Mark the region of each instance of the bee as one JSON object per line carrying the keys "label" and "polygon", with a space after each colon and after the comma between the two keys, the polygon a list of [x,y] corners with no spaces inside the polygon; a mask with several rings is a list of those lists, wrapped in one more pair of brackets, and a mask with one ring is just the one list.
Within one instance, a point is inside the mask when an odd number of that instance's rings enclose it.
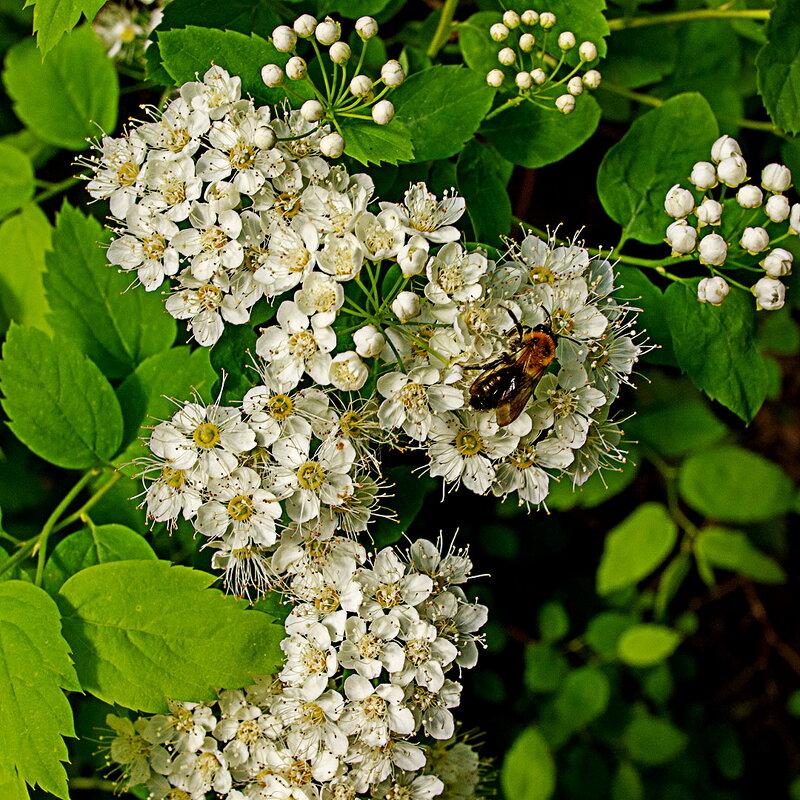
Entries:
{"label": "bee", "polygon": [[542,376],[555,357],[557,338],[549,324],[540,324],[532,328],[522,325],[512,311],[508,308],[516,334],[511,351],[505,353],[495,360],[482,365],[464,367],[468,369],[480,369],[484,370],[474,381],[469,389],[471,407],[477,410],[495,409],[498,426],[508,426],[521,414]]}

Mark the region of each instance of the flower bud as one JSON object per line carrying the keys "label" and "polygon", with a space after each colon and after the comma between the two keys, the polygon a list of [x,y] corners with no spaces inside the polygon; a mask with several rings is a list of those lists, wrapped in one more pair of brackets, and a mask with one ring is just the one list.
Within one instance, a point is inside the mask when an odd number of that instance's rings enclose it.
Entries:
{"label": "flower bud", "polygon": [[346,351],[335,356],[331,361],[329,375],[331,383],[334,387],[342,391],[357,391],[365,385],[369,372],[366,366],[355,351]]}
{"label": "flower bud", "polygon": [[532,51],[535,45],[536,41],[535,36],[529,33],[525,33],[520,36],[519,43],[520,49],[524,52],[528,52]]}
{"label": "flower bud", "polygon": [[582,79],[584,84],[589,89],[595,89],[599,87],[602,79],[601,74],[597,69],[587,70]]}
{"label": "flower bud", "polygon": [[536,11],[528,9],[524,11],[521,15],[521,22],[528,26],[534,26],[538,23],[539,19],[539,15]]}
{"label": "flower bud", "polygon": [[697,242],[697,232],[693,227],[689,226],[684,218],[670,224],[666,230],[666,241],[672,247],[672,256],[678,256],[690,253],[695,249]]}
{"label": "flower bud", "polygon": [[718,182],[717,177],[717,173],[715,165],[710,162],[702,161],[694,164],[688,180],[699,190],[704,191],[716,186]]}
{"label": "flower bud", "polygon": [[325,136],[320,140],[319,147],[321,153],[330,158],[337,158],[342,155],[344,148],[344,138],[339,134],[335,132]]}
{"label": "flower bud", "polygon": [[773,192],[780,193],[791,187],[791,171],[786,166],[776,163],[770,163],[762,171],[762,178],[761,185],[767,190]]}
{"label": "flower bud", "polygon": [[531,87],[533,82],[530,73],[526,71],[523,71],[516,74],[515,78],[515,82],[517,86],[521,89],[525,90]]}
{"label": "flower bud", "polygon": [[402,84],[405,78],[405,74],[402,66],[397,60],[388,60],[381,68],[381,77],[385,85],[391,87],[396,87]]}
{"label": "flower bud", "polygon": [[724,238],[716,233],[712,233],[705,236],[700,240],[698,248],[701,263],[713,266],[722,266],[725,262],[727,255],[728,247]]}
{"label": "flower bud", "polygon": [[494,41],[499,42],[505,41],[510,33],[508,29],[503,23],[495,23],[490,27],[489,32],[490,36]]}
{"label": "flower bud", "polygon": [[306,74],[307,66],[305,60],[299,56],[294,56],[287,61],[285,69],[286,71],[286,75],[292,80],[300,80],[304,78]]}
{"label": "flower bud", "polygon": [[770,239],[768,232],[763,227],[746,227],[740,240],[740,246],[752,255],[756,254],[765,250],[769,247]]}
{"label": "flower bud", "polygon": [[789,219],[789,229],[792,234],[800,234],[800,203],[796,203],[791,207]]}
{"label": "flower bud", "polygon": [[298,36],[304,38],[308,38],[313,35],[317,24],[316,18],[308,14],[303,14],[295,20],[293,27]]}
{"label": "flower bud", "polygon": [[505,66],[508,66],[514,63],[516,56],[515,51],[509,47],[505,47],[499,51],[497,56],[498,62]]}
{"label": "flower bud", "polygon": [[736,199],[739,205],[744,208],[751,209],[761,207],[763,200],[763,193],[760,188],[752,184],[748,184],[739,188],[736,195]]}
{"label": "flower bud", "polygon": [[557,18],[555,14],[551,12],[542,12],[539,16],[539,23],[543,29],[547,30],[553,27],[557,23]]}
{"label": "flower bud", "polygon": [[555,104],[556,108],[565,115],[571,113],[575,107],[575,98],[569,94],[564,94],[555,99]]}
{"label": "flower bud", "polygon": [[703,200],[696,210],[696,214],[701,227],[705,225],[719,225],[723,209],[722,205],[718,201],[708,198]]}
{"label": "flower bud", "polygon": [[758,310],[777,310],[783,307],[785,300],[786,287],[780,281],[774,278],[765,276],[758,280],[751,290],[756,299]]}
{"label": "flower bud", "polygon": [[582,80],[580,76],[575,76],[569,80],[567,84],[567,89],[570,94],[574,96],[578,96],[583,93],[584,87]]}
{"label": "flower bud", "polygon": [[275,87],[281,85],[284,79],[284,74],[282,69],[276,64],[268,64],[261,68],[261,76],[262,80],[267,87]]}
{"label": "flower bud", "polygon": [[374,37],[378,32],[378,23],[373,17],[367,16],[362,16],[355,22],[355,29],[357,33],[362,40],[366,41]]}
{"label": "flower bud", "polygon": [[429,251],[429,243],[424,237],[417,235],[413,235],[408,241],[399,251],[397,257],[397,262],[401,269],[403,276],[407,278],[424,273]]}
{"label": "flower bud", "polygon": [[492,69],[487,73],[486,80],[487,84],[493,88],[497,88],[501,86],[503,82],[504,78],[504,74],[502,70],[498,69]]}
{"label": "flower bud", "polygon": [[320,120],[324,115],[324,108],[321,103],[317,100],[312,99],[304,102],[300,109],[301,116],[308,122],[315,122]]}
{"label": "flower bud", "polygon": [[779,223],[785,221],[789,215],[790,211],[790,207],[788,199],[784,195],[776,194],[768,198],[765,208],[765,211],[769,219],[774,222]]}
{"label": "flower bud", "polygon": [[546,82],[547,78],[545,71],[540,68],[536,68],[530,72],[531,77],[533,81],[536,85],[541,85]]}
{"label": "flower bud", "polygon": [[414,292],[408,291],[402,291],[396,297],[391,305],[392,310],[401,322],[405,322],[414,318],[420,314],[420,299]]}
{"label": "flower bud", "polygon": [[581,61],[587,62],[595,60],[598,56],[597,46],[592,41],[583,41],[579,48],[579,53]]}
{"label": "flower bud", "polygon": [[694,211],[695,207],[695,201],[692,194],[689,190],[682,188],[679,184],[675,184],[668,192],[665,199],[664,206],[666,213],[674,218],[679,219],[686,217]]}
{"label": "flower bud", "polygon": [[760,263],[769,276],[777,278],[791,273],[793,261],[793,256],[791,252],[782,248],[774,248]]}
{"label": "flower bud", "polygon": [[290,52],[294,47],[297,40],[297,34],[293,29],[285,25],[281,25],[274,29],[272,35],[272,41],[275,49],[281,52]]}
{"label": "flower bud", "polygon": [[352,336],[356,353],[363,358],[371,358],[379,356],[385,344],[386,340],[384,334],[377,330],[373,325],[369,324],[362,327],[355,331]]}
{"label": "flower bud", "polygon": [[328,46],[338,41],[341,36],[341,24],[326,16],[326,19],[318,24],[315,30],[315,37],[320,44]]}
{"label": "flower bud", "polygon": [[361,97],[366,97],[372,90],[373,85],[371,80],[368,76],[361,74],[352,77],[349,86],[349,90],[354,96]]}
{"label": "flower bud", "polygon": [[700,281],[697,288],[697,297],[700,302],[706,302],[719,307],[730,291],[730,287],[726,280],[718,275],[714,277],[705,278]]}
{"label": "flower bud", "polygon": [[712,160],[716,163],[718,163],[725,159],[734,155],[741,155],[741,148],[736,140],[729,136],[723,135],[714,142],[711,149]]}
{"label": "flower bud", "polygon": [[747,166],[745,161],[741,155],[732,155],[720,161],[717,167],[717,174],[719,179],[729,187],[737,187],[747,179]]}
{"label": "flower bud", "polygon": [[503,22],[508,29],[512,30],[516,28],[520,25],[520,18],[519,14],[515,11],[511,10],[506,10],[503,15]]}
{"label": "flower bud", "polygon": [[329,58],[335,63],[341,65],[347,63],[351,56],[351,48],[346,42],[338,41],[331,45],[329,49]]}
{"label": "flower bud", "polygon": [[267,125],[256,127],[253,136],[253,142],[257,148],[265,150],[271,149],[275,144],[277,138],[273,129]]}
{"label": "flower bud", "polygon": [[386,125],[392,120],[395,114],[395,109],[392,103],[388,100],[384,99],[376,103],[372,108],[372,117],[375,123],[379,125]]}
{"label": "flower bud", "polygon": [[563,31],[558,37],[558,42],[559,48],[565,51],[569,50],[575,47],[576,43],[576,36],[570,31]]}

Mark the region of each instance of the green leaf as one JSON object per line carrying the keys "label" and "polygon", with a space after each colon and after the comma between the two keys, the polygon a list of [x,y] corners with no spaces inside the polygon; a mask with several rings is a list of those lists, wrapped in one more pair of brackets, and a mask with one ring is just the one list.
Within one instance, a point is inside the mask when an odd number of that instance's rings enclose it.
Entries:
{"label": "green leaf", "polygon": [[[249,94],[258,100],[267,103],[278,103],[287,95],[282,88],[267,88],[261,78],[261,68],[269,62],[283,67],[291,54],[278,52],[270,42],[254,34],[249,36],[235,31],[223,31],[191,25],[181,29],[162,31],[158,38],[160,53],[164,67],[178,85],[201,77],[214,64],[241,78],[243,94]],[[313,96],[307,81],[291,81],[291,89],[304,98]]]}
{"label": "green leaf", "polygon": [[62,798],[68,798],[66,773],[61,763],[68,761],[67,749],[62,736],[74,736],[72,713],[69,703],[62,690],[81,691],[70,657],[70,649],[62,637],[59,613],[55,603],[43,590],[28,583],[14,580],[0,584],[0,694],[3,698],[0,708],[0,771],[12,777],[16,774],[33,787],[36,783],[44,790]]}
{"label": "green leaf", "polygon": [[[136,369],[117,389],[117,396],[122,410],[124,422],[123,443],[130,445],[117,459],[122,464],[143,454],[141,442],[136,437],[147,438],[149,434],[148,428],[158,420],[168,419],[177,408],[170,398],[180,401],[189,399],[195,392],[202,402],[209,403],[211,398],[211,388],[217,376],[210,363],[209,348],[202,348],[192,351],[186,346],[173,348],[145,359]],[[136,468],[123,468],[124,472],[135,472]]]}
{"label": "green leaf", "polygon": [[678,36],[665,36],[663,25],[654,26],[615,31],[610,41],[607,56],[602,65],[603,80],[618,85],[633,89],[659,82],[673,71],[676,59]]}
{"label": "green leaf", "polygon": [[707,101],[699,93],[684,93],[674,97],[635,120],[624,137],[607,152],[600,166],[597,177],[598,195],[607,214],[622,227],[625,238],[633,238],[646,243],[655,244],[662,242],[668,219],[663,209],[664,197],[671,186],[684,180],[693,163],[707,158],[710,146],[719,134],[716,119]]}
{"label": "green leaf", "polygon": [[556,779],[556,770],[553,756],[547,743],[539,730],[534,727],[529,727],[517,737],[505,757],[501,771],[501,784],[506,797],[515,800],[546,800],[551,797],[555,789]]}
{"label": "green leaf", "polygon": [[650,502],[642,505],[609,533],[606,539],[603,553],[597,573],[597,590],[599,594],[606,595],[636,583],[648,575],[660,565],[674,547],[677,537],[677,527],[664,506]]}
{"label": "green leaf", "polygon": [[643,800],[644,796],[644,789],[642,780],[639,772],[634,765],[626,762],[621,762],[612,780],[611,791],[611,800]]}
{"label": "green leaf", "polygon": [[389,3],[389,0],[334,0],[334,2],[325,6],[326,12],[337,12],[346,18],[355,19],[364,15],[375,15],[382,11]]}
{"label": "green leaf", "polygon": [[583,728],[602,714],[608,705],[610,694],[610,687],[607,676],[596,667],[586,665],[571,671],[566,678],[554,700],[556,710],[561,718],[575,730]]}
{"label": "green leaf", "polygon": [[64,34],[72,30],[84,14],[87,20],[91,21],[103,5],[104,0],[26,0],[24,7],[34,6],[33,19],[33,29],[37,37],[37,43],[43,57],[56,46]]}
{"label": "green leaf", "polygon": [[476,241],[499,245],[499,237],[508,234],[511,227],[512,207],[506,186],[513,166],[503,158],[491,147],[472,140],[466,146],[459,156],[457,164],[457,181],[460,192],[465,198]]}
{"label": "green leaf", "polygon": [[96,366],[69,341],[57,338],[52,340],[40,330],[11,325],[3,350],[3,359],[0,363],[0,386],[5,397],[3,408],[11,421],[9,425],[15,436],[37,455],[55,465],[71,469],[87,469],[110,459],[118,449],[122,435],[122,414],[112,388]]}
{"label": "green leaf", "polygon": [[566,116],[552,110],[548,110],[526,103],[501,113],[484,123],[480,131],[502,156],[512,163],[531,168],[538,168],[560,160],[586,142],[596,130],[601,114],[598,104],[590,95],[584,94],[578,100],[574,111]]}
{"label": "green leaf", "polygon": [[755,339],[755,308],[753,299],[742,292],[732,292],[721,307],[716,307],[696,301],[696,280],[688,283],[674,283],[666,290],[667,318],[672,335],[674,351],[679,365],[696,386],[747,422],[753,418],[763,403],[767,387],[767,372]]}
{"label": "green leaf", "polygon": [[758,339],[759,347],[777,355],[796,355],[800,350],[800,327],[792,318],[788,306],[782,309],[763,315],[758,330]]}
{"label": "green leaf", "polygon": [[116,127],[119,90],[117,74],[113,61],[106,56],[104,47],[96,37],[90,26],[86,25],[66,35],[43,60],[32,39],[25,39],[10,49],[6,58],[3,81],[14,104],[14,110],[20,120],[44,141],[72,150],[84,150],[87,146],[86,138],[98,135],[98,128],[109,133]]}
{"label": "green leaf", "polygon": [[21,207],[33,197],[34,191],[34,170],[30,159],[25,153],[10,145],[0,142],[0,218]]}
{"label": "green leaf", "polygon": [[634,718],[627,727],[623,735],[623,742],[633,760],[645,765],[657,765],[664,764],[672,760],[685,748],[687,741],[686,735],[666,719],[647,716]]}
{"label": "green leaf", "polygon": [[605,659],[611,659],[616,656],[618,639],[636,623],[631,616],[614,611],[606,611],[598,614],[591,619],[584,635],[586,643],[600,656]]}
{"label": "green leaf", "polygon": [[130,289],[130,278],[108,265],[102,244],[110,241],[110,235],[98,221],[65,203],[57,216],[52,242],[52,249],[46,256],[48,268],[44,276],[44,285],[52,311],[49,320],[54,330],[80,347],[110,379],[127,376],[143,359],[169,348],[175,338],[177,329],[175,321],[166,311],[157,292],[149,293],[139,288]]}
{"label": "green leaf", "polygon": [[43,588],[51,594],[55,594],[69,577],[90,566],[116,561],[139,559],[158,559],[150,546],[140,534],[122,525],[111,524],[85,528],[68,536],[57,544],[47,560],[43,575]]}
{"label": "green leaf", "polygon": [[678,489],[684,500],[697,511],[715,519],[736,522],[752,522],[770,519],[787,512],[792,507],[793,485],[791,480],[777,465],[746,449],[734,446],[722,446],[693,455],[682,464],[678,477]]}
{"label": "green leaf", "polygon": [[208,587],[216,580],[214,576],[163,561],[121,561],[90,566],[68,579],[56,597],[62,610],[64,636],[73,648],[82,687],[104,701],[136,710],[155,712],[167,710],[166,697],[199,702],[215,699],[215,688],[235,688],[250,684],[254,675],[269,675],[279,662],[283,628],[272,623],[272,618],[262,612],[245,610],[246,604]]}
{"label": "green leaf", "polygon": [[666,317],[664,294],[640,269],[622,264],[617,264],[615,268],[619,276],[620,290],[617,297],[631,300],[633,306],[642,308],[637,320],[637,327],[645,331],[649,340],[656,348],[646,353],[643,360],[658,364],[676,365],[675,357],[672,346],[672,340]]}
{"label": "green leaf", "polygon": [[621,661],[631,666],[640,667],[650,667],[663,661],[671,655],[681,641],[681,637],[679,633],[667,627],[655,624],[647,623],[632,626],[621,635],[617,644],[617,653]]}
{"label": "green leaf", "polygon": [[547,642],[554,642],[566,636],[569,630],[569,617],[565,608],[560,602],[555,601],[551,601],[544,604],[539,610],[538,618],[540,631],[542,639]]}
{"label": "green leaf", "polygon": [[486,85],[485,78],[468,69],[454,65],[446,66],[438,65],[429,69],[413,74],[391,94],[396,113],[395,118],[408,128],[414,149],[414,161],[434,160],[447,158],[459,152],[463,144],[473,136],[491,105],[495,91]]}
{"label": "green leaf", "polygon": [[167,30],[181,28],[201,22],[203,27],[234,31],[248,34],[254,32],[264,37],[270,35],[275,26],[280,23],[280,18],[270,6],[270,0],[172,0],[163,9],[163,17],[157,28],[159,34]]}
{"label": "green leaf", "polygon": [[710,565],[740,573],[752,579],[763,583],[774,584],[784,583],[787,579],[785,571],[775,561],[764,554],[752,545],[745,533],[718,527],[708,527],[701,530],[694,543],[695,552]]}
{"label": "green leaf", "polygon": [[458,25],[458,42],[465,63],[485,79],[488,72],[494,68],[498,68],[497,54],[501,46],[493,41],[488,33],[492,24],[501,22],[502,16],[499,11],[479,11]]}
{"label": "green leaf", "polygon": [[396,164],[413,161],[414,153],[408,128],[400,122],[394,120],[387,125],[381,126],[365,121],[342,119],[340,124],[345,141],[345,154],[365,165],[385,163]]}
{"label": "green leaf", "polygon": [[0,227],[0,294],[4,312],[12,320],[22,325],[34,326],[47,332],[51,330],[46,318],[49,308],[45,295],[42,277],[45,270],[45,253],[51,246],[52,229],[45,215],[37,205],[29,204],[18,214],[4,221]]}
{"label": "green leaf", "polygon": [[385,476],[391,484],[388,491],[392,498],[385,504],[396,513],[396,518],[380,518],[371,531],[377,546],[382,547],[397,541],[407,532],[422,508],[426,496],[438,485],[430,476],[421,477],[406,466],[396,466],[385,469]]}
{"label": "green leaf", "polygon": [[29,795],[26,783],[15,770],[0,762],[0,796],[6,800],[29,800]]}
{"label": "green leaf", "polygon": [[654,606],[654,612],[659,617],[664,615],[669,604],[674,597],[689,573],[691,566],[691,559],[687,553],[678,553],[667,565],[663,571],[660,579]]}
{"label": "green leaf", "polygon": [[800,129],[800,100],[798,96],[798,84],[800,84],[800,30],[796,23],[796,5],[790,0],[777,0],[771,13],[767,26],[767,41],[756,58],[758,89],[767,110],[775,125],[790,133],[797,133]]}
{"label": "green leaf", "polygon": [[525,669],[524,678],[526,687],[533,692],[553,692],[561,685],[569,670],[569,666],[564,656],[547,643],[528,644],[525,650]]}

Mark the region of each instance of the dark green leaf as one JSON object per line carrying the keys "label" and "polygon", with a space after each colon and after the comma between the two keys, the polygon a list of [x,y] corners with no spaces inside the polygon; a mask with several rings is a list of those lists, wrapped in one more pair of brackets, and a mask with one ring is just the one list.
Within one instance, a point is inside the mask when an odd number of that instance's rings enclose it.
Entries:
{"label": "dark green leaf", "polygon": [[408,128],[396,119],[387,125],[380,126],[371,122],[342,120],[341,125],[343,135],[345,139],[345,154],[365,165],[385,163],[396,164],[412,161],[414,153]]}
{"label": "dark green leaf", "polygon": [[798,90],[800,82],[800,28],[797,24],[795,3],[790,0],[777,0],[767,25],[767,42],[759,53],[756,62],[758,81],[758,88],[770,117],[777,126],[791,133],[800,132],[800,100]]}
{"label": "dark green leaf", "polygon": [[706,563],[712,566],[737,572],[759,582],[773,584],[784,583],[787,577],[785,572],[775,561],[764,554],[752,545],[745,533],[717,527],[709,527],[702,530],[694,542],[695,551]]}
{"label": "dark green leaf", "polygon": [[619,276],[620,291],[617,296],[631,301],[632,305],[641,309],[637,322],[637,327],[645,331],[649,342],[657,346],[643,356],[646,361],[657,364],[676,365],[671,336],[667,322],[664,295],[661,289],[653,283],[643,271],[634,267],[618,264],[616,270]]}
{"label": "dark green leaf", "polygon": [[610,659],[616,656],[617,643],[622,634],[635,624],[635,620],[630,616],[614,611],[606,611],[596,615],[589,622],[584,637],[587,643],[597,654],[606,659]]}
{"label": "dark green leaf", "polygon": [[569,630],[569,617],[566,610],[562,604],[556,601],[551,601],[546,603],[540,608],[538,616],[539,622],[539,627],[542,639],[547,642],[554,642],[566,636]]}
{"label": "dark green leaf", "polygon": [[553,756],[547,743],[539,730],[534,727],[529,727],[519,735],[506,755],[501,769],[501,783],[506,797],[516,800],[546,800],[552,796],[556,782],[556,770]]}
{"label": "dark green leaf", "polygon": [[671,73],[675,65],[678,37],[664,35],[664,26],[654,26],[615,31],[609,43],[607,59],[602,64],[603,80],[632,89],[656,83]]}
{"label": "dark green leaf", "polygon": [[325,8],[326,12],[337,12],[346,18],[355,19],[363,15],[375,15],[382,11],[388,4],[390,0],[335,0],[329,5],[326,4]]}
{"label": "dark green leaf", "polygon": [[641,667],[648,667],[656,665],[670,656],[681,641],[681,635],[677,632],[664,626],[649,623],[635,625],[626,630],[620,637],[617,643],[617,652],[619,659],[630,666]]}
{"label": "dark green leaf", "polygon": [[686,747],[687,736],[666,719],[647,716],[634,718],[624,732],[623,741],[632,759],[644,765],[657,765],[667,763],[677,756]]}
{"label": "dark green leaf", "polygon": [[12,324],[5,342],[0,370],[1,385],[4,396],[3,407],[10,420],[11,431],[37,455],[59,466],[72,469],[86,469],[107,461],[118,450],[122,435],[122,416],[118,402],[110,385],[95,365],[67,340],[51,340],[45,333],[33,328],[25,328]]}
{"label": "dark green leaf", "polygon": [[30,158],[23,152],[8,144],[0,143],[0,218],[21,207],[34,196],[34,171]]}
{"label": "dark green leaf", "polygon": [[377,546],[382,547],[397,541],[407,532],[422,508],[426,495],[437,486],[437,482],[429,477],[421,477],[406,466],[396,466],[385,470],[385,476],[391,484],[388,492],[393,496],[385,504],[397,514],[395,519],[380,518],[372,530]]}
{"label": "dark green leaf", "polygon": [[606,676],[599,668],[586,665],[569,672],[554,701],[556,710],[562,719],[575,730],[585,727],[604,712],[608,704],[610,693],[610,686]]}
{"label": "dark green leaf", "polygon": [[529,644],[525,651],[525,669],[524,678],[526,687],[532,692],[554,692],[562,683],[569,670],[569,666],[564,656],[549,644],[542,643],[540,644]]}
{"label": "dark green leaf", "polygon": [[490,25],[500,22],[502,18],[501,11],[480,11],[458,25],[458,40],[464,62],[484,79],[490,70],[500,67],[497,60],[497,54],[501,46],[492,40],[489,34]]}
{"label": "dark green leaf", "polygon": [[475,233],[475,240],[492,244],[499,244],[499,237],[510,232],[512,211],[511,203],[506,187],[511,165],[491,147],[472,140],[466,146],[459,156],[457,164],[457,181],[460,192],[466,200],[468,213]]}
{"label": "dark green leaf", "polygon": [[83,13],[88,21],[92,20],[103,4],[105,0],[26,0],[24,7],[34,6],[33,27],[37,37],[37,43],[43,57],[56,46],[64,34],[72,30],[79,21]]}
{"label": "dark green leaf", "polygon": [[612,781],[611,792],[611,800],[643,800],[644,794],[644,789],[641,777],[638,771],[634,765],[626,762],[620,763],[617,771]]}

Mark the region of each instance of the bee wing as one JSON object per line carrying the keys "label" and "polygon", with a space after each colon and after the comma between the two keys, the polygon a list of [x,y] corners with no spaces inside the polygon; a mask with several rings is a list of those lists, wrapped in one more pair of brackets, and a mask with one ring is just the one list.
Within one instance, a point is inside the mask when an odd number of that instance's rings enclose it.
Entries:
{"label": "bee wing", "polygon": [[540,377],[533,378],[526,375],[514,393],[513,393],[502,403],[496,407],[496,418],[498,425],[502,427],[510,424],[519,417],[526,406],[535,388],[539,381]]}

